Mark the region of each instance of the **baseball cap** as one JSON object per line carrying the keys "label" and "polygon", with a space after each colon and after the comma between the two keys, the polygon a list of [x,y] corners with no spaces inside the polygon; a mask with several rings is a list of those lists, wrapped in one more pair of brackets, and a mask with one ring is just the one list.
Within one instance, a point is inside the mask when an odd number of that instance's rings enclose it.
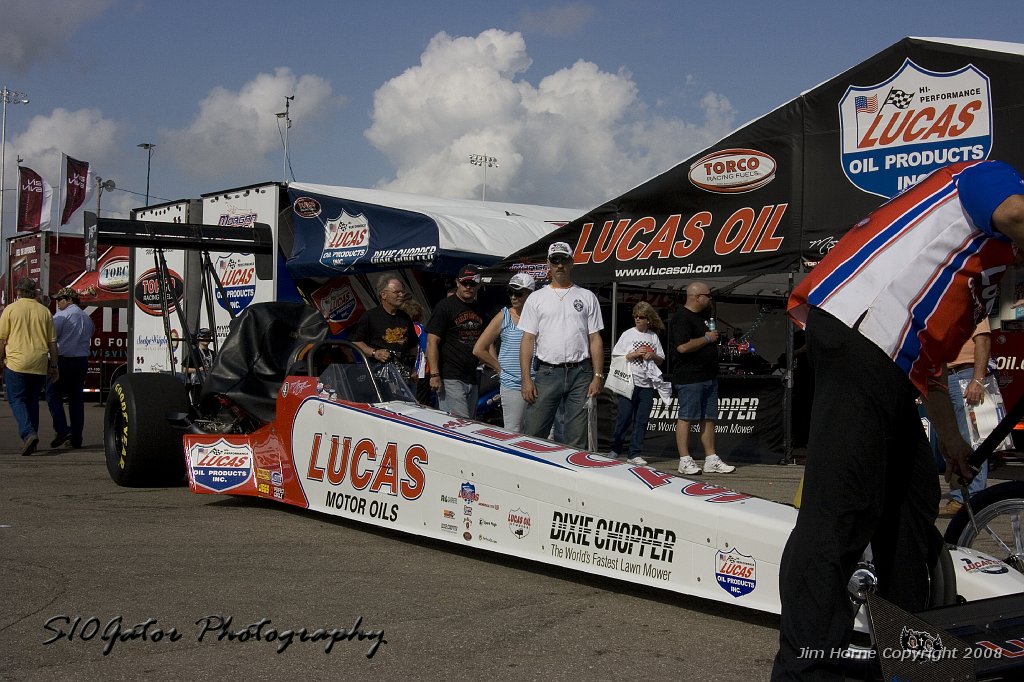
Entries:
{"label": "baseball cap", "polygon": [[38,290],[38,286],[35,280],[30,278],[21,279],[16,286],[16,291],[29,295],[35,295]]}
{"label": "baseball cap", "polygon": [[53,296],[54,300],[65,298],[75,301],[81,300],[79,292],[72,287],[67,286],[62,288]]}
{"label": "baseball cap", "polygon": [[196,336],[197,340],[212,340],[212,334],[209,328],[200,328],[198,331]]}
{"label": "baseball cap", "polygon": [[475,265],[465,265],[460,271],[457,277],[457,281],[462,282],[468,281],[470,280],[478,284],[481,282],[480,268]]}
{"label": "baseball cap", "polygon": [[532,291],[535,289],[536,284],[534,278],[528,274],[524,273],[518,273],[511,278],[508,286],[512,289],[524,289]]}
{"label": "baseball cap", "polygon": [[550,260],[552,257],[561,256],[568,258],[572,261],[572,250],[569,244],[565,242],[553,242],[548,249],[548,259]]}

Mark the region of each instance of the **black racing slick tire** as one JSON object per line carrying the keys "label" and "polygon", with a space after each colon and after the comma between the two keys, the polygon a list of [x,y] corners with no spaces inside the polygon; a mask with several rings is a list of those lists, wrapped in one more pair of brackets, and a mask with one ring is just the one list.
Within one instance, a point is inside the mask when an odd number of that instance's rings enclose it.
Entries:
{"label": "black racing slick tire", "polygon": [[104,428],[104,443],[107,468],[113,482],[126,487],[182,485],[185,479],[185,468],[182,442],[183,430],[169,424],[166,417],[168,413],[183,413],[188,411],[187,387],[173,375],[150,373],[129,373],[118,378],[111,387],[110,398],[106,406]]}
{"label": "black racing slick tire", "polygon": [[944,535],[945,541],[951,544],[980,551],[1002,560],[1020,572],[1024,572],[1024,481],[1008,481],[988,488],[970,497],[970,506],[974,513],[973,524],[966,506],[962,507],[951,520]]}

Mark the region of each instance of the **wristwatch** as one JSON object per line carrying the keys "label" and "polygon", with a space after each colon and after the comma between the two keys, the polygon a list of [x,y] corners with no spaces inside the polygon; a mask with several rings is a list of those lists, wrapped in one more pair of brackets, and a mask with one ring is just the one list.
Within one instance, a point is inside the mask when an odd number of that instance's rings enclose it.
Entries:
{"label": "wristwatch", "polygon": [[594,373],[594,377],[602,380],[606,378],[606,375],[601,373]]}

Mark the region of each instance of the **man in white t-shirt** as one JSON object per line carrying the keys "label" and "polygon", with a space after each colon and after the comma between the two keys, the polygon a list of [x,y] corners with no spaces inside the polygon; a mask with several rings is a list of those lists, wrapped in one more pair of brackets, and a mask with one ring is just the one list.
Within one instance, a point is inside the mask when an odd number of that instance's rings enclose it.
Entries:
{"label": "man in white t-shirt", "polygon": [[[555,242],[548,248],[548,260],[552,282],[530,296],[524,305],[519,324],[523,334],[520,350],[520,362],[522,374],[522,395],[527,404],[523,430],[527,435],[545,437],[549,434],[559,405],[565,404],[565,444],[583,449],[587,448],[587,399],[598,394],[603,386],[603,343],[599,332],[604,328],[598,298],[590,291],[574,285],[571,280],[572,250],[566,242]],[[537,373],[531,379],[531,368],[536,355]]]}

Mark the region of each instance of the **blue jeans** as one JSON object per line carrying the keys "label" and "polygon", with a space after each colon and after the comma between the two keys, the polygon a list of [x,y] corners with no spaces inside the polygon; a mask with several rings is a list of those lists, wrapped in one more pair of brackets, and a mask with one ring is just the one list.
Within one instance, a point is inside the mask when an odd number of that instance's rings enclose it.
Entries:
{"label": "blue jeans", "polygon": [[[70,434],[71,445],[81,446],[84,426],[84,387],[88,366],[88,356],[80,357],[58,357],[59,377],[56,382],[48,381],[46,388],[46,400],[53,422],[53,428],[57,435]],[[66,417],[63,402],[66,398],[68,405],[68,412]]]}
{"label": "blue jeans", "polygon": [[616,424],[611,446],[612,452],[621,453],[627,430],[632,426],[632,434],[629,452],[630,458],[637,457],[642,455],[649,417],[653,406],[654,392],[653,387],[641,387],[635,386],[631,398],[619,396],[617,417]]}
{"label": "blue jeans", "polygon": [[537,393],[536,401],[526,408],[524,423],[524,433],[531,436],[545,438],[550,434],[558,408],[563,402],[565,409],[564,440],[565,444],[582,449],[587,449],[587,435],[588,415],[586,405],[588,388],[593,379],[593,366],[588,362],[574,367],[553,367],[541,364],[538,368],[534,381]]}
{"label": "blue jeans", "polygon": [[684,384],[674,384],[673,388],[676,392],[678,404],[678,415],[677,419],[691,422],[704,421],[717,421],[719,417],[718,412],[718,383],[716,379]]}
{"label": "blue jeans", "polygon": [[[963,393],[960,386],[960,379],[968,381],[972,380],[974,373],[973,366],[949,373],[948,378],[948,385],[949,395],[957,421],[960,432],[967,443],[971,442]],[[972,496],[985,489],[987,483],[988,461],[986,461],[968,487],[968,494]],[[962,503],[962,493],[958,490],[951,490],[950,497]]]}
{"label": "blue jeans", "polygon": [[466,383],[459,380],[445,379],[443,383],[443,395],[438,396],[439,409],[458,417],[475,418],[479,390],[478,385]]}
{"label": "blue jeans", "polygon": [[12,371],[5,367],[4,372],[7,399],[19,430],[19,436],[23,441],[30,436],[38,434],[39,418],[39,398],[45,384],[46,376]]}

